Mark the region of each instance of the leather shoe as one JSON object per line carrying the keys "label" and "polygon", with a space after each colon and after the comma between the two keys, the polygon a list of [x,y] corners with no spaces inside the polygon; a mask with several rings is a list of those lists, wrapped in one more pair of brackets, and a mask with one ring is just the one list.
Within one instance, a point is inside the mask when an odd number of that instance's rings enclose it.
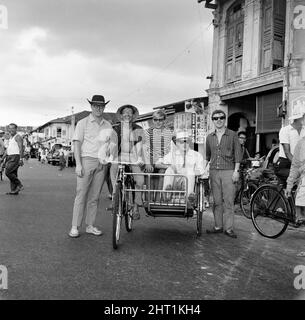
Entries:
{"label": "leather shoe", "polygon": [[212,228],[214,229],[207,229],[206,232],[208,234],[212,234],[223,233],[223,228],[218,229]]}
{"label": "leather shoe", "polygon": [[231,231],[225,231],[224,234],[232,238],[237,238],[237,235],[233,232],[235,231],[229,230]]}

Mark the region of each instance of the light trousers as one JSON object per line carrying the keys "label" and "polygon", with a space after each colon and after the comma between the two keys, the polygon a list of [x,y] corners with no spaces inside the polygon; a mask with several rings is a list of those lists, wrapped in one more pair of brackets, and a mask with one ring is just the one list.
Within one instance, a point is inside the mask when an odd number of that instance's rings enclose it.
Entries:
{"label": "light trousers", "polygon": [[81,161],[82,161],[83,175],[82,177],[77,177],[76,197],[74,203],[73,213],[72,226],[79,227],[82,223],[83,217],[86,211],[86,221],[85,221],[87,225],[93,225],[95,221],[96,216],[99,202],[100,195],[105,179],[106,170],[106,166],[102,165],[97,158],[82,158]]}
{"label": "light trousers", "polygon": [[232,179],[233,174],[233,170],[218,170],[210,169],[210,179],[211,189],[214,201],[213,206],[213,211],[215,223],[215,228],[223,228],[227,231],[233,231],[234,219],[234,202],[236,187]]}

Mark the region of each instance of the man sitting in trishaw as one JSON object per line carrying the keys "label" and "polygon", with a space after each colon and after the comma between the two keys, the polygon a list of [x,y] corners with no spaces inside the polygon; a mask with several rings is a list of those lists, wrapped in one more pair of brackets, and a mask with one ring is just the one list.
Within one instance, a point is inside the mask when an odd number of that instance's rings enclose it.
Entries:
{"label": "man sitting in trishaw", "polygon": [[[170,152],[157,162],[157,167],[166,168],[163,187],[163,190],[166,195],[166,200],[169,201],[173,199],[173,193],[167,192],[164,191],[177,190],[187,191],[188,202],[190,206],[194,206],[196,202],[196,194],[194,193],[196,176],[201,176],[205,174],[206,163],[201,154],[195,151],[190,148],[191,139],[187,131],[182,131],[177,133],[176,138],[176,146],[172,148]],[[176,177],[172,174],[177,174],[185,177]]]}

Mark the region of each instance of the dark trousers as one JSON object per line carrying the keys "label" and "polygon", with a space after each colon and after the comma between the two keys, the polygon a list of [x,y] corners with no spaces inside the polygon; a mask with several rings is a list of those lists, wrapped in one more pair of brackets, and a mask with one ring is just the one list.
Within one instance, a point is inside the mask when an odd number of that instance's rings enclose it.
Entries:
{"label": "dark trousers", "polygon": [[285,189],[286,186],[287,178],[288,178],[290,171],[291,163],[289,159],[283,158],[281,156],[277,162],[275,169],[275,174],[276,174],[280,184],[282,184]]}
{"label": "dark trousers", "polygon": [[9,180],[10,180],[11,190],[11,191],[15,191],[17,187],[22,185],[19,179],[18,178],[18,174],[17,174],[19,166],[20,159],[20,155],[9,155],[8,157],[7,155],[6,165],[6,169],[5,173]]}
{"label": "dark trousers", "polygon": [[107,165],[106,174],[106,181],[108,188],[109,193],[112,194],[113,192],[113,188],[110,174],[110,170],[111,164],[107,164],[106,167]]}
{"label": "dark trousers", "polygon": [[204,192],[204,196],[209,200],[210,192],[210,185],[208,177],[207,179],[203,179]]}
{"label": "dark trousers", "polygon": [[60,166],[59,170],[63,170],[65,168],[66,164],[65,159],[63,155],[62,154],[59,158],[59,168]]}

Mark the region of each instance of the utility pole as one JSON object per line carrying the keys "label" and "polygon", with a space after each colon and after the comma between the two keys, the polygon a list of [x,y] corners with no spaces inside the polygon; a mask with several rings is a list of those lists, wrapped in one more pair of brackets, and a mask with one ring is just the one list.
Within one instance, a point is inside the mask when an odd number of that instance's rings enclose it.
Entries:
{"label": "utility pole", "polygon": [[74,134],[75,128],[75,117],[74,112],[74,108],[73,105],[71,109],[72,109],[71,122],[71,134],[70,141],[72,145],[72,139]]}

